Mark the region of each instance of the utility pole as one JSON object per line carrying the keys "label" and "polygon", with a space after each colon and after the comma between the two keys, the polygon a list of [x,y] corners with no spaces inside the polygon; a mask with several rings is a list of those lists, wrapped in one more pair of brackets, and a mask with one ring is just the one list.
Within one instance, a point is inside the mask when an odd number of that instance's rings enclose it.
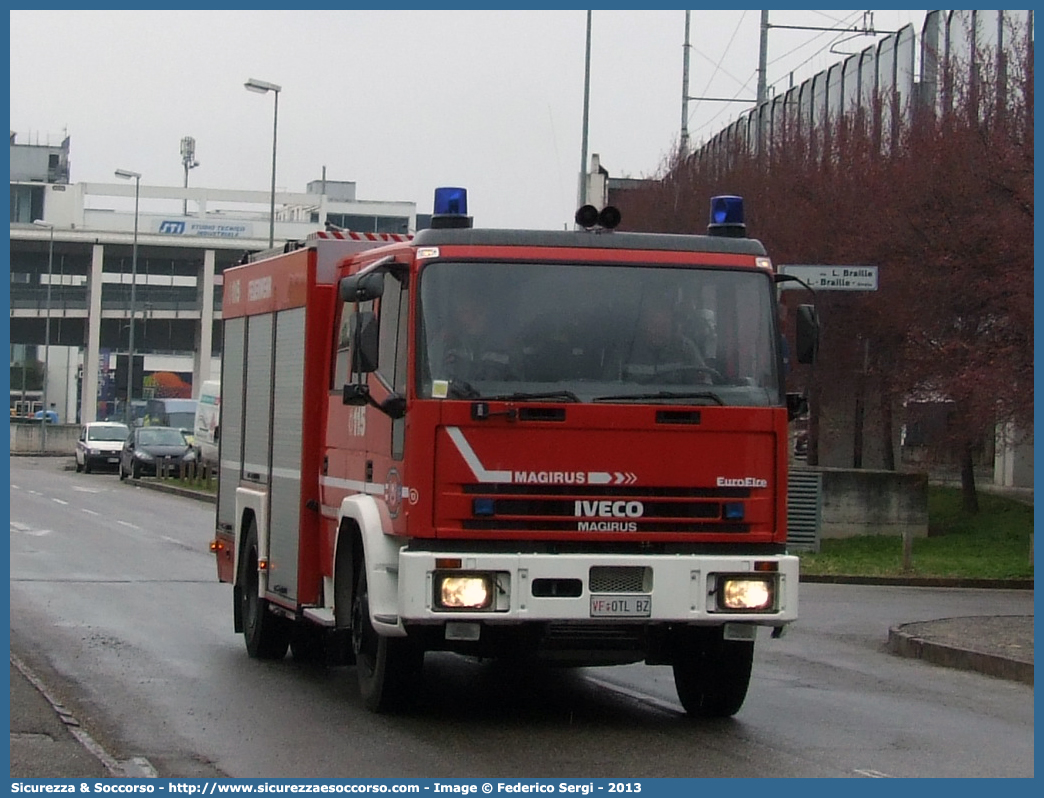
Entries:
{"label": "utility pole", "polygon": [[685,25],[683,51],[682,111],[679,153],[683,160],[688,154],[689,140],[688,127],[687,123],[688,117],[689,84],[690,32],[690,10],[685,10]]}
{"label": "utility pole", "polygon": [[[187,190],[189,179],[189,170],[199,166],[199,162],[195,160],[195,139],[192,137],[184,137],[181,141],[181,146],[180,150],[184,169],[184,186]],[[183,201],[183,215],[187,217],[187,196]]]}
{"label": "utility pole", "polygon": [[759,56],[758,77],[756,103],[759,108],[767,100],[767,56],[769,23],[768,10],[761,10]]}
{"label": "utility pole", "polygon": [[591,31],[592,11],[588,10],[587,14],[584,94],[583,109],[581,162],[578,207],[587,204],[587,161],[588,139],[589,109],[590,81],[591,37]]}

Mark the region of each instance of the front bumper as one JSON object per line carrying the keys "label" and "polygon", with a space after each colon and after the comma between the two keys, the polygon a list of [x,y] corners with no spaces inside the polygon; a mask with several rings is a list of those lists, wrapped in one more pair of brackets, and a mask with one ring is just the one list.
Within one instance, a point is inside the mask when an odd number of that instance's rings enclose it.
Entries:
{"label": "front bumper", "polygon": [[[485,624],[619,620],[627,622],[714,625],[734,622],[777,627],[798,619],[798,558],[786,555],[751,556],[691,555],[659,555],[635,556],[576,554],[514,554],[436,553],[404,550],[399,554],[398,593],[399,621],[406,624],[441,624],[450,621],[479,621]],[[436,607],[435,584],[437,574],[446,572],[437,565],[459,558],[461,572],[495,574],[496,594],[491,607],[485,610],[444,610]],[[770,607],[757,611],[723,610],[719,588],[722,575],[768,580],[774,595]],[[617,602],[620,607],[641,608],[637,613],[612,615]],[[642,597],[640,602],[626,601],[630,597]]]}
{"label": "front bumper", "polygon": [[118,468],[120,457],[120,451],[113,452],[103,452],[92,454],[84,454],[84,465],[88,465],[92,468],[109,468],[114,469]]}

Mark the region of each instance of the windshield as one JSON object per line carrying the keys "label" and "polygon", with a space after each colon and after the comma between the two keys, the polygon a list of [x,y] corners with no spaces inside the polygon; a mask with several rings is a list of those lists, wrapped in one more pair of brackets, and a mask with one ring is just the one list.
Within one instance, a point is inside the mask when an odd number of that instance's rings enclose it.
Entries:
{"label": "windshield", "polygon": [[531,263],[496,264],[435,262],[424,268],[420,280],[418,392],[421,397],[538,399],[589,402],[657,402],[757,406],[779,405],[781,398],[772,282],[760,271],[713,268]]}
{"label": "windshield", "polygon": [[144,427],[140,429],[138,433],[138,444],[145,446],[186,446],[186,443],[180,430],[171,428]]}
{"label": "windshield", "polygon": [[122,441],[126,439],[128,435],[128,428],[124,425],[116,425],[118,426],[96,427],[89,427],[87,433],[87,439],[93,441]]}
{"label": "windshield", "polygon": [[172,412],[167,415],[168,425],[184,429],[192,429],[194,422],[195,412]]}

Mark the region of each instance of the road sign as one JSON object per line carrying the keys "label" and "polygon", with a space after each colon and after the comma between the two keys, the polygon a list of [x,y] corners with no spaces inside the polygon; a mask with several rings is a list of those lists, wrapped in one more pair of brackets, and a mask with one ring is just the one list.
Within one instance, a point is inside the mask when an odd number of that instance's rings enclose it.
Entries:
{"label": "road sign", "polygon": [[[796,276],[815,290],[864,291],[878,291],[878,266],[808,265],[780,265],[780,273]],[[778,286],[783,290],[801,287],[797,282],[784,282]]]}

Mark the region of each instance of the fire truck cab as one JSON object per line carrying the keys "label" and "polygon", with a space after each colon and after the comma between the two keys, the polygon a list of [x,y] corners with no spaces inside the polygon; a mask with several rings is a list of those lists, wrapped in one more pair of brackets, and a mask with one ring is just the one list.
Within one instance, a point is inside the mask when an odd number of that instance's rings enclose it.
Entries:
{"label": "fire truck cab", "polygon": [[214,550],[219,579],[234,586],[234,622],[253,657],[318,659],[355,666],[365,705],[376,712],[407,707],[419,682],[425,651],[443,650],[490,658],[531,658],[578,666],[641,662],[672,665],[681,705],[692,715],[718,717],[737,713],[747,693],[757,628],[779,631],[798,614],[798,559],[786,553],[787,420],[774,271],[760,242],[744,237],[739,198],[715,200],[709,236],[618,233],[613,209],[581,209],[577,231],[482,230],[471,227],[463,189],[438,192],[432,227],[411,238],[324,232],[298,248],[231,269],[225,275],[220,475]]}

